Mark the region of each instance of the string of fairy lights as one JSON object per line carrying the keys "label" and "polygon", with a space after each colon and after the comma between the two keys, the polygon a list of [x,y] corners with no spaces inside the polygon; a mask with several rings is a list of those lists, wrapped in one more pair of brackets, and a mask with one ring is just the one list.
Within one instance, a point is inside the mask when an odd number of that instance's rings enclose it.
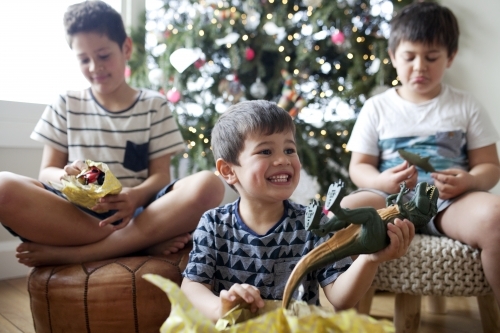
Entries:
{"label": "string of fairy lights", "polygon": [[[218,115],[230,105],[244,99],[265,99],[275,101],[296,119],[297,130],[304,138],[301,148],[304,154],[314,152],[318,161],[305,157],[303,165],[308,172],[315,172],[312,165],[333,160],[344,168],[347,158],[346,143],[350,133],[350,124],[338,129],[332,124],[354,119],[361,106],[373,91],[400,84],[386,53],[386,30],[395,4],[412,0],[232,0],[222,1],[200,0],[148,0],[144,35],[135,42],[144,43],[142,59],[132,70],[132,83],[158,90],[165,94],[175,112],[188,148],[180,157],[189,160],[194,169],[213,168],[214,162],[211,152],[210,131]],[[173,59],[174,52],[184,51],[183,56]]]}

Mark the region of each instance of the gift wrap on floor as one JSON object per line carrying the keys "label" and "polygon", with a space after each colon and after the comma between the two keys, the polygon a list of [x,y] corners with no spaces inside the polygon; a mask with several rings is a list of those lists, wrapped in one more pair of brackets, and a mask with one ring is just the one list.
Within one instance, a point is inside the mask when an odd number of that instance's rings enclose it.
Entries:
{"label": "gift wrap on floor", "polygon": [[171,313],[161,327],[160,333],[189,333],[246,332],[250,333],[263,332],[295,333],[302,332],[353,332],[362,333],[395,332],[393,324],[386,320],[378,321],[368,316],[359,314],[354,310],[343,311],[337,313],[324,307],[308,305],[304,302],[293,302],[290,309],[283,309],[280,301],[266,301],[265,307],[256,313],[252,313],[247,309],[237,307],[230,311],[215,324],[194,308],[180,289],[175,283],[158,275],[152,274],[146,274],[142,277],[165,291],[171,303]]}

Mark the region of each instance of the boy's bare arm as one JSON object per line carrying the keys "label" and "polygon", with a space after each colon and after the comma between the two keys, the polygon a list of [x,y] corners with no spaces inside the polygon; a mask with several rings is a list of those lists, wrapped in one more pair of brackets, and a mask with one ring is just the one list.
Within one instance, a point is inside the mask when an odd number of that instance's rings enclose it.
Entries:
{"label": "boy's bare arm", "polygon": [[48,145],[45,145],[43,151],[42,159],[40,167],[39,180],[47,184],[50,181],[59,182],[61,177],[66,174],[64,168],[68,161],[68,154],[52,147]]}
{"label": "boy's bare arm", "polygon": [[372,188],[380,190],[387,193],[395,193],[399,192],[399,187],[401,182],[405,181],[408,188],[412,188],[416,186],[418,174],[414,165],[410,167],[406,161],[397,166],[389,169],[381,173],[378,169],[379,157],[355,152],[352,152],[349,168],[350,179],[360,188]]}
{"label": "boy's bare arm", "polygon": [[370,288],[380,263],[390,260],[399,258],[405,254],[415,234],[414,225],[407,220],[396,219],[395,224],[389,223],[387,226],[388,230],[387,233],[390,239],[390,244],[384,249],[376,253],[361,255],[355,260],[348,270],[339,276],[335,282],[324,287],[325,294],[330,303],[333,305],[336,311],[348,309],[354,307],[368,290]]}
{"label": "boy's bare arm", "polygon": [[187,278],[183,278],[181,289],[188,299],[193,305],[196,308],[201,312],[208,318],[214,322],[216,322],[219,318],[220,308],[220,304],[219,297],[215,296],[211,290],[209,285],[202,284],[191,280]]}
{"label": "boy's bare arm", "polygon": [[440,193],[440,199],[449,199],[455,197],[468,191],[487,191],[496,185],[500,177],[500,165],[497,152],[496,145],[495,144],[468,151],[470,171],[469,172],[459,169],[450,169],[439,171],[441,172],[431,174]]}

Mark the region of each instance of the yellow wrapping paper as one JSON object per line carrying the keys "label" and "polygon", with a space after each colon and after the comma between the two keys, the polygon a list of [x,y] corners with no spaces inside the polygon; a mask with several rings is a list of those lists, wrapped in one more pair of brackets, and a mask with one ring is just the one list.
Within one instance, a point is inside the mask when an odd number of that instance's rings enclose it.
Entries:
{"label": "yellow wrapping paper", "polygon": [[230,311],[215,324],[214,324],[193,306],[175,283],[158,275],[152,274],[146,274],[142,277],[166,292],[171,304],[171,312],[169,316],[160,328],[160,333],[193,333],[246,332],[250,333],[259,332],[277,333],[322,332],[331,332],[384,333],[395,332],[393,324],[386,320],[378,321],[371,317],[359,314],[354,310],[343,311],[336,313],[323,307],[309,305],[303,302],[293,302],[291,309],[281,309],[281,301],[266,301],[265,307],[254,314],[248,309],[237,307]]}
{"label": "yellow wrapping paper", "polygon": [[[114,176],[105,163],[86,160],[87,168],[80,173],[79,175],[75,176],[74,175],[61,179],[61,183],[50,183],[55,189],[59,190],[67,197],[69,201],[80,206],[90,209],[96,205],[99,199],[107,195],[120,193],[122,186],[118,179]],[[89,170],[93,165],[105,173],[104,183],[101,186],[96,183],[85,185],[81,183],[77,178]],[[103,213],[107,211],[95,211],[98,213]]]}

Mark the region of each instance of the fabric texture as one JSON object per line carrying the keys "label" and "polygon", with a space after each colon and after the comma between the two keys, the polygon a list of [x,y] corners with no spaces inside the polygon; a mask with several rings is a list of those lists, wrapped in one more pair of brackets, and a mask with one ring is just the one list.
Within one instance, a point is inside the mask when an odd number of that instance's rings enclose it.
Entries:
{"label": "fabric texture", "polygon": [[[217,295],[223,290],[229,290],[234,283],[247,283],[258,288],[263,299],[281,300],[287,280],[298,261],[315,247],[331,237],[331,234],[321,238],[306,230],[304,225],[305,211],[306,207],[289,201],[284,201],[284,215],[266,235],[258,235],[246,226],[239,215],[238,211],[239,199],[233,203],[210,210],[203,215],[199,225],[193,235],[193,249],[190,254],[189,261],[183,276],[200,283],[211,285],[213,292]],[[293,296],[294,299],[301,300],[312,304],[319,305],[318,284],[323,287],[335,281],[337,277],[349,267],[352,262],[350,258],[345,258],[325,268],[308,273],[301,282],[304,288],[303,297],[298,289]],[[323,222],[327,217],[323,216]]]}
{"label": "fabric texture", "polygon": [[[487,146],[496,143],[499,139],[499,135],[488,115],[471,95],[443,84],[441,92],[436,98],[419,104],[412,103],[401,98],[397,93],[396,88],[392,88],[367,100],[360,113],[352,132],[347,148],[351,151],[380,157],[380,172],[404,162],[398,154],[397,149],[404,149],[412,153],[418,154],[423,157],[430,157],[429,161],[437,171],[453,167],[468,170],[468,164],[467,151]],[[418,182],[425,181],[433,185],[433,180],[428,173],[418,168],[419,174]]]}
{"label": "fabric texture", "polygon": [[151,90],[141,90],[138,98],[134,104],[127,109],[119,112],[110,112],[100,105],[94,97],[90,89],[79,91],[69,91],[65,94],[60,96],[55,103],[47,106],[42,116],[31,135],[32,139],[42,142],[68,154],[69,163],[79,159],[88,159],[98,162],[105,162],[124,187],[134,187],[143,182],[148,176],[148,170],[149,160],[168,154],[174,154],[184,149],[185,145],[175,119],[168,107],[167,102],[164,96]]}
{"label": "fabric texture", "polygon": [[481,261],[480,251],[457,241],[444,237],[438,237],[416,234],[406,254],[401,258],[384,262],[380,264],[372,286],[378,289],[392,292],[416,295],[463,296],[478,296],[491,294],[492,290],[485,277]]}

